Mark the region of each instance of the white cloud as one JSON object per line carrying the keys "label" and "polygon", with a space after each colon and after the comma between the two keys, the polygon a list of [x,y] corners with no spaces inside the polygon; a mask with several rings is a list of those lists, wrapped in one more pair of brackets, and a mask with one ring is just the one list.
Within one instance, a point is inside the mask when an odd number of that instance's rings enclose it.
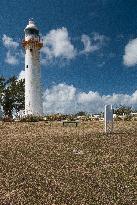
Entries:
{"label": "white cloud", "polygon": [[20,61],[23,57],[24,56],[22,51],[23,50],[19,49],[19,43],[15,41],[10,37],[4,34],[2,39],[3,43],[3,44],[6,48],[7,50],[5,60],[6,63],[12,65],[16,65],[19,63],[19,59]]}
{"label": "white cloud", "polygon": [[82,43],[83,41],[84,47],[84,51],[83,49],[82,53],[88,53],[93,52],[99,49],[97,45],[91,45],[91,40],[89,36],[84,34],[83,34],[81,38]]}
{"label": "white cloud", "polygon": [[18,80],[22,80],[25,79],[25,70],[23,70],[19,73],[18,78]]}
{"label": "white cloud", "polygon": [[92,53],[102,48],[102,47],[106,42],[108,39],[106,36],[98,34],[98,33],[93,32],[90,38],[88,35],[83,34],[81,37],[81,42],[82,42],[84,46],[83,50],[78,51],[73,45],[69,36],[67,28],[63,28],[65,27],[54,30],[56,29],[51,30],[47,35],[43,37],[43,45],[44,45],[42,49],[42,58],[41,60],[42,64],[51,63],[51,62],[54,63],[58,62],[61,63],[61,66],[64,62],[64,60],[70,60],[74,58],[79,55],[83,54],[87,54]]}
{"label": "white cloud", "polygon": [[87,35],[84,34],[81,36],[81,40],[84,46],[84,48],[81,52],[80,50],[80,54],[85,54],[92,53],[102,48],[102,47],[105,43],[107,39],[108,41],[108,38],[103,35],[101,35],[97,33],[93,33],[91,38]]}
{"label": "white cloud", "polygon": [[51,87],[53,88],[47,89],[44,93],[44,97],[43,95],[44,103],[43,101],[44,111],[46,113],[67,113],[69,111],[70,113],[73,112],[74,106],[74,101],[76,97],[76,88],[73,86],[69,86],[65,84],[58,84],[58,85]]}
{"label": "white cloud", "polygon": [[3,44],[5,47],[10,48],[15,48],[16,49],[19,45],[19,43],[14,41],[13,40],[13,39],[5,34],[4,34],[2,38]]}
{"label": "white cloud", "polygon": [[102,44],[103,43],[107,40],[108,40],[108,37],[107,37],[96,32],[94,32],[92,33],[93,37],[93,41],[96,41],[97,43],[97,41]]}
{"label": "white cloud", "polygon": [[125,47],[125,53],[123,57],[123,61],[126,66],[133,66],[137,64],[137,38],[135,39],[129,41],[129,42]]}
{"label": "white cloud", "polygon": [[120,105],[125,105],[130,106],[137,107],[137,91],[135,91],[132,95],[122,94],[105,95],[101,96],[98,92],[89,91],[88,93],[84,92],[79,92],[73,85],[61,84],[57,84],[59,85],[55,85],[48,89],[44,92],[43,100],[44,112],[45,114],[56,113],[74,113],[80,111],[85,111],[91,113],[96,113],[102,111],[104,111],[104,108],[105,104]]}
{"label": "white cloud", "polygon": [[13,56],[9,50],[6,54],[5,62],[11,65],[17,65],[19,63],[18,60],[16,53],[15,53]]}
{"label": "white cloud", "polygon": [[50,61],[54,59],[55,58],[61,58],[69,60],[74,58],[76,54],[76,51],[72,43],[68,33],[67,29],[63,27],[63,28],[58,29],[54,30],[51,30],[47,35],[43,37],[43,41],[44,47],[43,46],[42,51],[45,55],[46,53],[46,61]]}

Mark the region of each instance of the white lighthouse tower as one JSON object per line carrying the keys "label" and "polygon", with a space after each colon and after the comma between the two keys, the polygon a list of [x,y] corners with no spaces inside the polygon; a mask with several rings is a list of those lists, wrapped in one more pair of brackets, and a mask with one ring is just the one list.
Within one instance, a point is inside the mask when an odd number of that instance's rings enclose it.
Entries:
{"label": "white lighthouse tower", "polygon": [[23,40],[22,44],[25,49],[25,115],[35,115],[40,116],[43,114],[42,99],[41,80],[40,69],[40,49],[41,49],[43,45],[40,40],[39,31],[35,24],[33,20],[29,20],[29,22],[24,31],[25,31],[25,40]]}

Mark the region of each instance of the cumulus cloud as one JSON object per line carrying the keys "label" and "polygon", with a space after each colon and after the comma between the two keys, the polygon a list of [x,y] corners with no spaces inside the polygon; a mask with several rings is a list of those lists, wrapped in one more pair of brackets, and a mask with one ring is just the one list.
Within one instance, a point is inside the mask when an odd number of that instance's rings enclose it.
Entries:
{"label": "cumulus cloud", "polygon": [[5,47],[10,48],[15,48],[16,49],[19,45],[19,43],[14,41],[13,40],[13,39],[5,34],[4,34],[2,38],[3,44]]}
{"label": "cumulus cloud", "polygon": [[22,51],[19,47],[19,43],[13,40],[14,39],[4,34],[2,38],[3,44],[7,51],[6,52],[5,62],[8,64],[13,65],[17,65],[23,56],[24,56]]}
{"label": "cumulus cloud", "polygon": [[71,41],[67,28],[63,28],[65,27],[54,30],[56,29],[51,30],[47,35],[43,37],[43,45],[44,45],[42,49],[42,64],[58,62],[64,62],[64,60],[68,60],[66,61],[73,59],[77,56],[81,55],[82,54],[87,54],[92,53],[102,48],[105,44],[108,39],[107,37],[98,33],[92,33],[90,38],[88,35],[83,34],[81,37],[81,42],[82,42],[84,47],[83,49],[78,51],[74,46]]}
{"label": "cumulus cloud", "polygon": [[18,80],[22,80],[25,79],[25,70],[23,70],[19,73],[18,78]]}
{"label": "cumulus cloud", "polygon": [[126,66],[133,66],[137,64],[137,38],[135,39],[129,41],[129,42],[125,47],[125,53],[123,57],[123,61]]}
{"label": "cumulus cloud", "polygon": [[65,84],[58,84],[58,85],[52,87],[52,88],[48,89],[44,92],[43,101],[44,99],[43,105],[45,114],[46,113],[64,113],[73,112],[74,107],[74,103],[76,96],[76,88],[72,85],[69,86]]}
{"label": "cumulus cloud", "polygon": [[83,49],[82,53],[88,53],[93,52],[99,49],[97,45],[91,45],[91,41],[89,36],[84,34],[83,34],[81,38],[82,43],[83,41],[84,47],[84,51]]}
{"label": "cumulus cloud", "polygon": [[50,31],[47,35],[43,37],[43,43],[44,47],[42,49],[42,53],[46,54],[46,61],[50,61],[54,59],[55,58],[62,58],[68,60],[73,59],[76,55],[76,51],[73,45],[69,36],[68,31],[65,27],[58,29],[54,30],[54,29]]}
{"label": "cumulus cloud", "polygon": [[89,38],[89,36],[84,34],[81,36],[81,40],[84,46],[84,49],[81,51],[80,52],[81,54],[85,54],[92,53],[102,48],[102,47],[108,39],[108,38],[103,35],[101,35],[97,33],[93,33],[91,38],[90,36]]}
{"label": "cumulus cloud", "polygon": [[72,85],[63,84],[59,84],[53,86],[45,91],[43,97],[43,102],[44,112],[45,114],[56,113],[75,113],[79,111],[85,111],[89,113],[95,113],[99,112],[104,111],[104,107],[106,104],[119,105],[125,105],[130,106],[137,107],[137,91],[135,91],[132,95],[122,94],[105,95],[101,95],[97,92],[90,91],[86,93],[87,92],[80,92]]}
{"label": "cumulus cloud", "polygon": [[11,65],[17,65],[19,63],[18,60],[17,55],[15,54],[13,55],[9,50],[6,54],[5,62]]}

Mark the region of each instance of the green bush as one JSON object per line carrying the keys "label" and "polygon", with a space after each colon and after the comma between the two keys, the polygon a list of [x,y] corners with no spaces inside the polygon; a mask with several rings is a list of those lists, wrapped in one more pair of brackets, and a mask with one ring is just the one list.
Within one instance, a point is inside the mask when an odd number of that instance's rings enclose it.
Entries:
{"label": "green bush", "polygon": [[4,121],[2,122],[13,122],[14,121],[12,117],[6,116],[0,120]]}
{"label": "green bush", "polygon": [[26,116],[20,119],[20,122],[36,122],[43,121],[43,118],[41,116],[29,115],[27,116]]}
{"label": "green bush", "polygon": [[130,121],[132,118],[132,116],[130,115],[128,115],[124,117],[125,122],[126,121]]}
{"label": "green bush", "polygon": [[117,117],[113,120],[116,121],[122,121],[122,118],[118,116],[115,116]]}

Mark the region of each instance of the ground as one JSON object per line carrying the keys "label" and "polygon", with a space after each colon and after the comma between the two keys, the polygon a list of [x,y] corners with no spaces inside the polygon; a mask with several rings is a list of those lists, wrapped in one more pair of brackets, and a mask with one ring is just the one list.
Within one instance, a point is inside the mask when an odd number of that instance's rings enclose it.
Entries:
{"label": "ground", "polygon": [[113,134],[104,134],[104,127],[103,122],[94,122],[82,123],[75,127],[71,125],[63,127],[61,123],[55,123],[47,124],[46,122],[26,123],[17,122],[11,123],[1,123],[0,126],[0,205],[137,205],[137,121],[131,122],[115,122]]}

